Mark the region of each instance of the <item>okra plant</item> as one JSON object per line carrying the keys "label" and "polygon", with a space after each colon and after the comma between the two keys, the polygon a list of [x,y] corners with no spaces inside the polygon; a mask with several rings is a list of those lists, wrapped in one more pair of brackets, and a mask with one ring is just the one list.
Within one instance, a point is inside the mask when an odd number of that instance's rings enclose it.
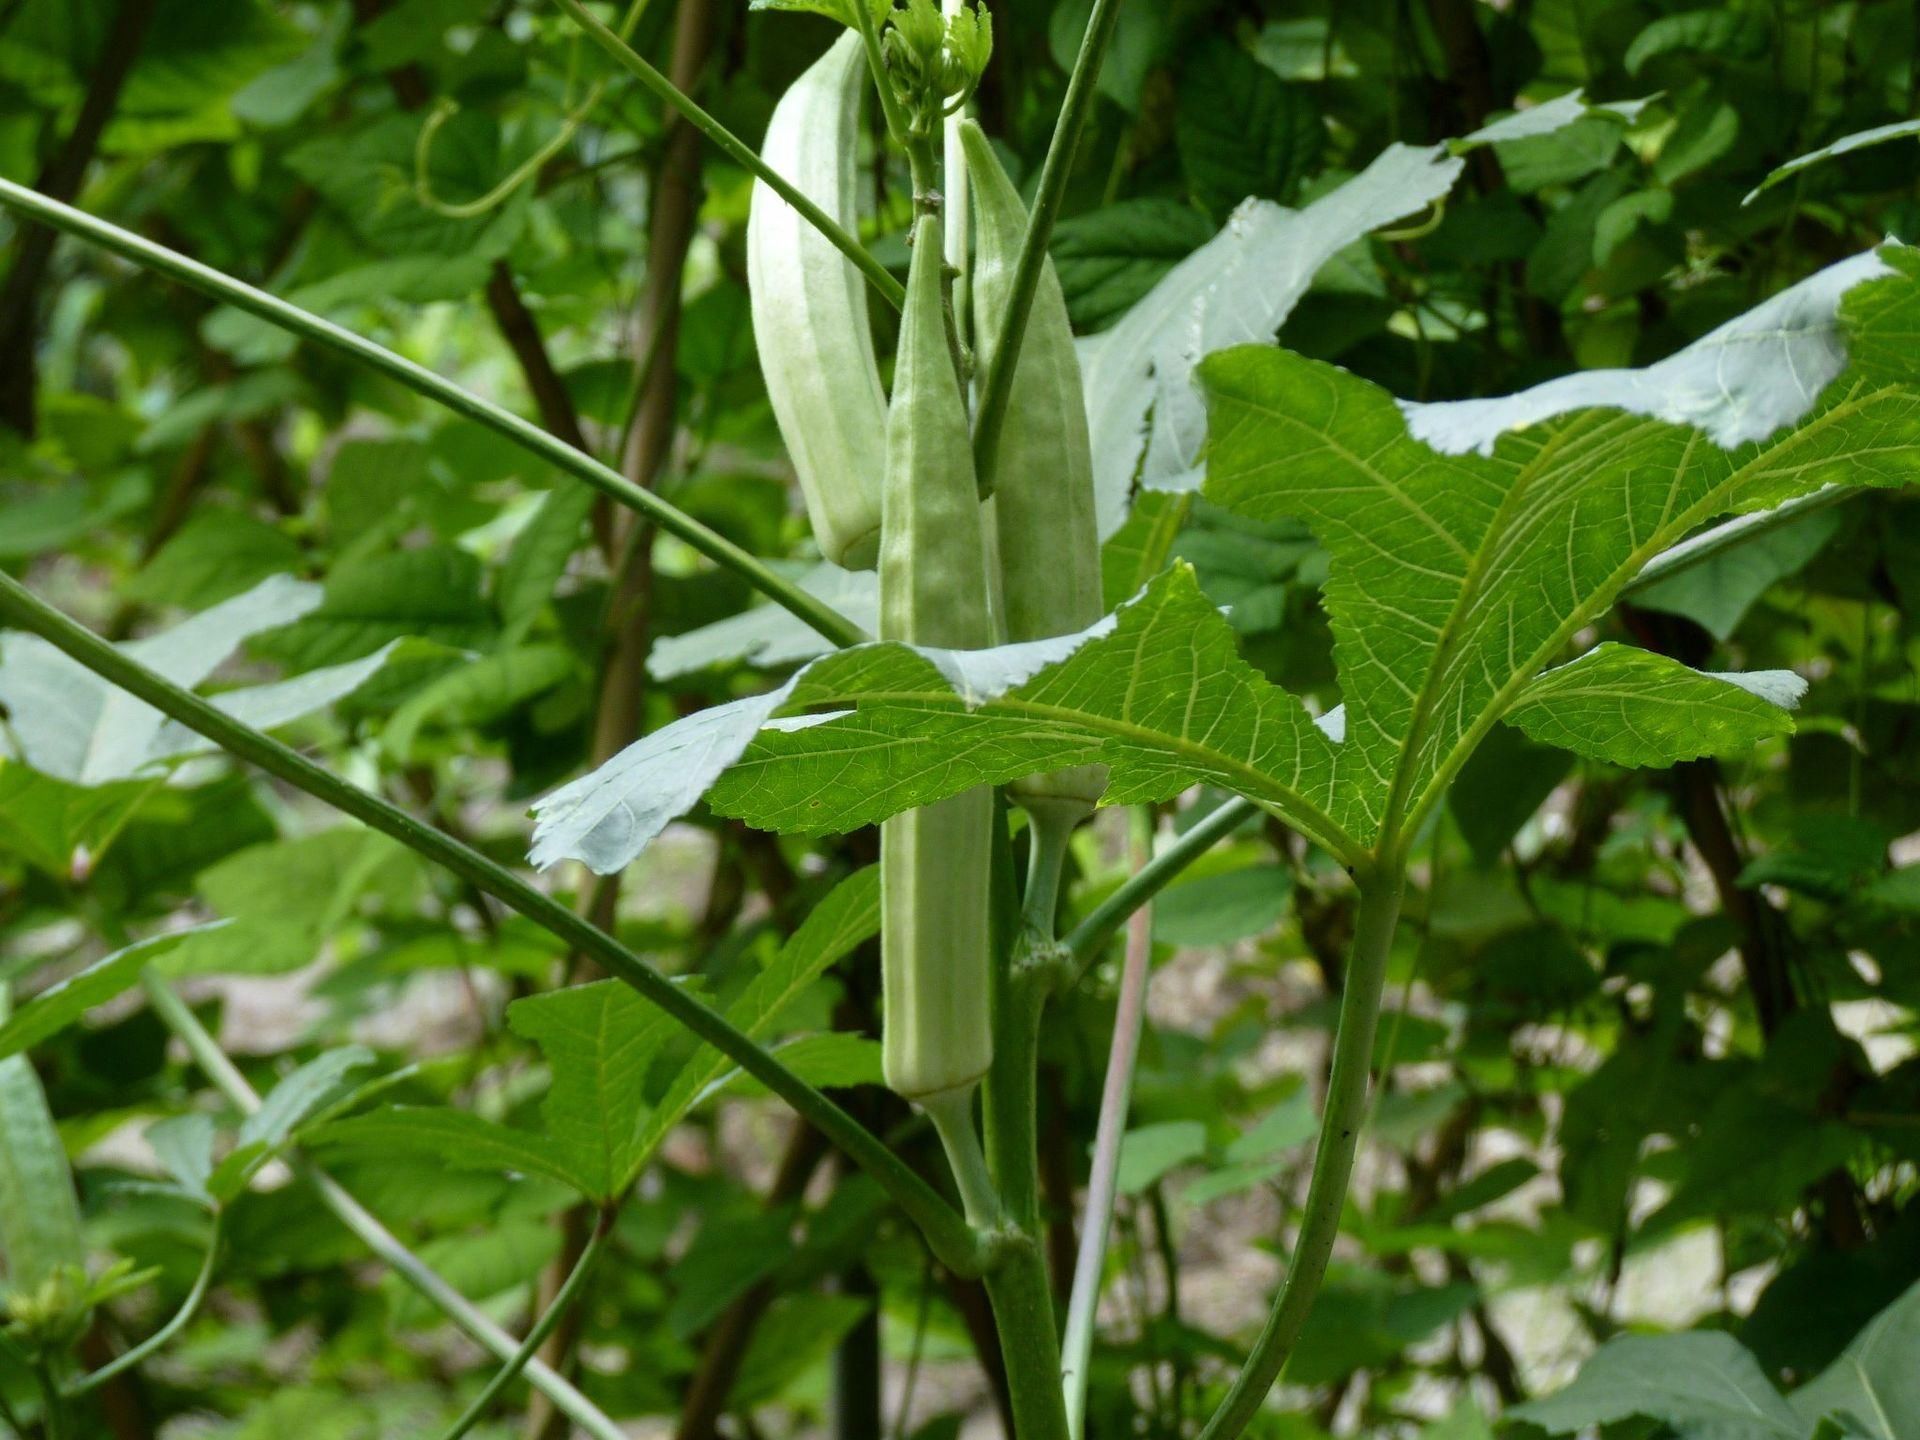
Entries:
{"label": "okra plant", "polygon": [[[1416,1411],[1342,1385],[1323,1396],[1312,1368],[1356,1318],[1343,1247],[1422,1254],[1477,1306],[1483,1352],[1496,1348],[1454,1220],[1437,1189],[1400,1213],[1355,1182],[1424,966],[1458,944],[1441,858],[1462,848],[1522,875],[1523,939],[1505,963],[1531,985],[1551,962],[1592,981],[1527,880],[1528,819],[1577,765],[1583,778],[1758,756],[1777,767],[1809,678],[1791,669],[1711,670],[1646,616],[1675,608],[1737,620],[1840,507],[1920,481],[1920,251],[1889,239],[1829,262],[1643,365],[1592,366],[1479,399],[1403,398],[1286,331],[1320,275],[1321,297],[1386,301],[1425,348],[1427,324],[1498,330],[1498,285],[1481,310],[1371,293],[1361,257],[1449,234],[1449,206],[1490,207],[1502,172],[1544,176],[1529,195],[1631,134],[1641,151],[1694,134],[1645,118],[1658,99],[1594,103],[1577,89],[1422,146],[1395,140],[1291,207],[1251,198],[1090,330],[1063,233],[1090,119],[1110,85],[1131,107],[1108,189],[1147,163],[1152,88],[1119,72],[1171,23],[1151,6],[1059,7],[1069,61],[1039,165],[1021,173],[983,117],[1021,21],[978,0],[769,0],[820,23],[750,146],[693,94],[704,62],[699,0],[683,0],[674,74],[648,60],[646,0],[609,16],[580,0],[535,9],[572,47],[558,135],[460,201],[434,169],[462,122],[452,101],[416,115],[420,65],[390,29],[390,99],[407,108],[409,183],[379,191],[412,225],[506,223],[615,79],[661,104],[645,284],[648,346],[672,346],[698,206],[673,196],[676,162],[707,145],[740,170],[741,254],[715,247],[804,513],[810,569],[754,553],[727,502],[659,484],[673,448],[677,364],[649,347],[606,464],[544,352],[524,368],[544,397],[540,425],[318,312],[13,180],[0,193],[24,233],[59,233],[200,294],[208,342],[276,355],[289,338],[461,418],[442,471],[513,451],[560,481],[510,520],[466,525],[450,496],[362,495],[358,545],[318,584],[272,566],[171,628],[107,640],[0,572],[0,832],[36,873],[23,905],[85,935],[86,963],[53,978],[30,951],[0,967],[0,1424],[46,1437],[101,1434],[119,1386],[167,1375],[230,1266],[263,1275],[267,1207],[297,1194],[491,1358],[463,1357],[445,1395],[339,1434],[617,1436],[678,1359],[636,1351],[579,1365],[595,1316],[656,1302],[607,1277],[638,1252],[703,1281],[664,1323],[710,1344],[684,1386],[681,1435],[710,1438],[792,1383],[775,1342],[815,1359],[807,1316],[748,1339],[774,1304],[775,1264],[735,1265],[722,1221],[677,1251],[675,1229],[700,1219],[675,1158],[686,1122],[744,1097],[771,1096],[797,1118],[764,1211],[740,1220],[804,1285],[849,1266],[873,1234],[903,1236],[924,1273],[913,1363],[944,1285],[968,1318],[1010,1440],[1410,1433]],[[1161,1366],[1115,1337],[1112,1271],[1140,1269],[1139,1205],[1113,1240],[1117,1196],[1151,1194],[1158,1247],[1173,1254],[1153,1126],[1128,1128],[1155,934],[1152,905],[1217,878],[1268,919],[1299,895],[1298,929],[1326,980],[1331,1032],[1269,1120],[1238,1138],[1221,1195],[1273,1183],[1281,1259],[1242,1345],[1207,1345],[1197,1382],[1185,1341],[1161,1394]],[[1625,1422],[1654,1434],[1897,1439],[1920,1425],[1920,1289],[1872,1308],[1786,1395],[1730,1335],[1620,1336],[1571,1385],[1502,1396],[1521,1435]],[[502,1020],[469,1055],[386,1065],[369,1042],[313,1054],[261,1094],[181,990],[205,975],[499,960]],[[93,882],[102,857],[228,763],[359,823],[301,837],[275,905],[222,855],[192,923],[133,931]],[[31,1057],[86,1035],[86,1017],[134,1005],[219,1095],[218,1106],[121,1107],[153,1162],[83,1211],[69,1151],[109,1128],[58,1115]],[[1690,841],[1747,928],[1692,936],[1694,976],[1781,943],[1764,886],[1914,905],[1885,841],[1838,879],[1811,860],[1744,868],[1718,790],[1675,789]],[[1865,1213],[1913,1190],[1910,1141],[1870,1172],[1839,1116],[1899,1107],[1835,1037],[1791,1192],[1807,1216]],[[616,903],[687,818],[716,828],[757,878],[769,917],[715,883],[706,966],[661,965],[664,944]],[[474,1263],[446,1276],[385,1210],[383,1164],[420,1166],[506,1250],[536,1233],[529,1300],[507,1329]],[[497,725],[540,782],[504,840],[436,806],[432,747],[459,727]],[[132,1254],[103,1261],[114,1202],[168,1207],[194,1258],[178,1303],[131,1336],[124,1299],[160,1283]],[[345,583],[381,565],[437,565],[427,590],[499,565],[486,624],[384,627],[380,587]],[[1286,29],[1271,64],[1218,36],[1188,38],[1268,126],[1298,100],[1271,65],[1317,66],[1331,83],[1339,34],[1328,17],[1313,58]],[[1662,1170],[1608,1150],[1610,1121],[1567,1113],[1605,1158],[1578,1196],[1582,1241],[1618,1240]],[[764,601],[654,646],[636,628],[683,571],[718,575]],[[1639,950],[1622,959],[1606,1024],[1632,1046],[1681,1031],[1685,1007],[1645,1002],[1668,978]],[[643,730],[631,699],[687,670],[725,663],[722,694]],[[1668,222],[1665,188],[1625,208],[1594,189],[1609,252]],[[1223,597],[1212,554],[1287,550],[1285,581]],[[503,246],[484,256],[503,333],[540,352]],[[1811,969],[1778,980],[1758,1023],[1769,1042],[1816,1008]],[[1296,694],[1254,636],[1320,644],[1326,683]],[[1053,1056],[1106,1052],[1097,1107],[1064,1103]],[[1183,117],[1198,206],[1240,173]],[[1845,926],[1821,935],[1877,1003],[1881,956]],[[1819,161],[1912,134],[1891,125],[1783,166],[1749,200]],[[595,615],[568,601],[576,551],[604,567]],[[591,733],[555,766],[531,759],[552,733],[522,711]],[[347,727],[344,766],[272,734]],[[1635,40],[1634,75],[1712,27]],[[1731,1201],[1676,1179],[1674,1226]],[[1469,1389],[1447,1425],[1424,1434],[1492,1435]],[[1874,755],[1863,691],[1851,719],[1832,722],[1857,757]],[[1487,1051],[1461,1067],[1489,1094],[1517,1063]],[[1627,828],[1570,819],[1590,864]],[[343,927],[407,932],[392,949],[356,955]],[[807,1209],[828,1146],[843,1169],[833,1200]],[[1224,854],[1269,846],[1284,863],[1208,871]],[[333,464],[328,522],[343,527],[355,494]],[[289,674],[221,668],[248,645]],[[878,1436],[841,1396],[837,1436]],[[1170,1258],[1166,1323],[1187,1332]],[[1311,1155],[1288,1189],[1269,1157]],[[580,644],[605,658],[592,687],[575,663]],[[413,925],[419,896],[440,896],[441,922]],[[233,826],[255,824],[254,802],[229,798]]]}

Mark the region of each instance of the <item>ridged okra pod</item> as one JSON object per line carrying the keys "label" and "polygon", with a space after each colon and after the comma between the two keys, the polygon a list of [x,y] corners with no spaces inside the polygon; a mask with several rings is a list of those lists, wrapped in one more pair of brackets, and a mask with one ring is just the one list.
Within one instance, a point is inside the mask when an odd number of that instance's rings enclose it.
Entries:
{"label": "ridged okra pod", "polygon": [[[997,534],[999,596],[1005,639],[1018,643],[1077,632],[1101,618],[1103,607],[1090,441],[1080,371],[1063,294],[1050,260],[1042,268],[1025,329],[999,447],[993,505]],[[1027,210],[979,126],[968,120],[961,127],[976,218],[975,262],[972,278],[975,332],[983,374],[1000,339],[1015,267],[1028,224]],[[1105,767],[1082,766],[1016,781],[1010,788],[1014,800],[1030,810],[1045,804],[1075,819],[1092,809],[1105,787]]]}
{"label": "ridged okra pod", "polygon": [[[869,326],[865,279],[836,247],[764,182],[755,182],[747,232],[751,320],[766,387],[801,487],[816,542],[826,558],[851,568],[871,568],[877,555],[881,515],[880,480],[885,462],[886,403]],[[850,31],[794,82],[777,105],[763,145],[763,159],[850,231],[857,231],[858,125],[868,72],[860,38]]]}
{"label": "ridged okra pod", "polygon": [[[880,557],[881,639],[972,650],[991,644],[984,542],[966,410],[948,341],[944,311],[940,221],[924,216],[917,226],[887,427],[883,537]],[[891,818],[882,824],[883,1068],[889,1087],[922,1103],[970,1086],[986,1073],[991,1060],[989,937],[991,791],[984,787]]]}

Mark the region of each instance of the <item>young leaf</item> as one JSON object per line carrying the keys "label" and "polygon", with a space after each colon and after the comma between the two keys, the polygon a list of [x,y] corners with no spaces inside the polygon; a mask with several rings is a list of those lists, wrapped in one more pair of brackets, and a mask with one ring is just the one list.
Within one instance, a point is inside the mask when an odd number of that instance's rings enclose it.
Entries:
{"label": "young leaf", "polygon": [[1663,767],[1698,756],[1740,754],[1762,739],[1793,732],[1789,711],[1805,692],[1806,682],[1788,670],[1721,676],[1696,671],[1671,658],[1609,642],[1566,665],[1545,672],[1524,688],[1505,717],[1533,739],[1616,765]]}

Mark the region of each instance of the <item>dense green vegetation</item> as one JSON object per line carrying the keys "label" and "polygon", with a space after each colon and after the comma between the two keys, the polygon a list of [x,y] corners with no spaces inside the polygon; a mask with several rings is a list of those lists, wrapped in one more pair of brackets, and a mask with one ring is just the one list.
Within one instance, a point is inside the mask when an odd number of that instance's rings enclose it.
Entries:
{"label": "dense green vegetation", "polygon": [[[1005,0],[991,12],[852,0],[0,0],[0,1432],[27,1437],[905,1437],[1913,1440],[1920,1426],[1920,321],[1920,19],[1895,1]],[[808,123],[758,148],[795,80],[837,55]],[[830,235],[767,198],[791,179],[855,231]],[[990,994],[929,964],[984,954]],[[973,536],[969,484],[998,492]]]}

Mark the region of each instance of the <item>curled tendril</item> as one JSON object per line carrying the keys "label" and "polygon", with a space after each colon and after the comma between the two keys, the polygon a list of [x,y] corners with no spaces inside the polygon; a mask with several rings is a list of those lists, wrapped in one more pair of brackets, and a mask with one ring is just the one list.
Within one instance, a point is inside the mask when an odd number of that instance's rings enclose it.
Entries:
{"label": "curled tendril", "polygon": [[[433,145],[441,128],[461,110],[457,100],[442,98],[427,115],[416,142],[414,157],[414,194],[422,206],[446,218],[461,220],[476,218],[502,204],[570,143],[602,98],[608,82],[602,78],[591,87],[579,105],[568,111],[556,133],[482,195],[463,201],[448,201],[434,193],[430,165]],[[651,0],[633,0],[616,33],[623,41],[628,40]]]}
{"label": "curled tendril", "polygon": [[1383,229],[1374,232],[1375,237],[1390,242],[1410,241],[1420,239],[1434,232],[1444,221],[1447,211],[1447,197],[1443,195],[1433,202],[1426,218],[1413,225],[1399,229]]}

